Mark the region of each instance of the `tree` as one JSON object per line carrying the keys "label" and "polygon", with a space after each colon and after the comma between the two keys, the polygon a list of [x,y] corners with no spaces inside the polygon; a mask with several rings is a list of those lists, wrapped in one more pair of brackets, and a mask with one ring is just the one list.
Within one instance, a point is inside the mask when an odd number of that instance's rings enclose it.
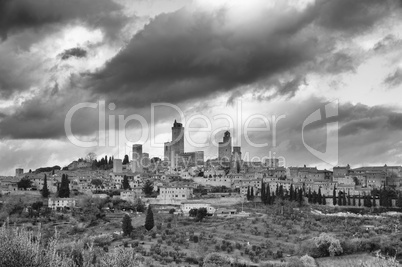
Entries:
{"label": "tree", "polygon": [[290,189],[289,196],[290,194],[290,201],[293,201],[294,199],[293,200],[294,194],[293,184],[291,184]]}
{"label": "tree", "polygon": [[133,225],[132,227],[131,221],[132,221],[129,215],[127,214],[125,214],[122,221],[122,227],[123,235],[125,236],[129,236],[133,230]]}
{"label": "tree", "polygon": [[124,190],[127,190],[131,188],[129,183],[128,178],[125,174],[124,176],[122,184],[122,186]]}
{"label": "tree", "polygon": [[322,197],[322,205],[326,205],[326,198],[324,194]]}
{"label": "tree", "polygon": [[61,184],[58,191],[58,197],[63,198],[69,198],[70,194],[69,183],[68,175],[67,174],[63,174],[62,177]]}
{"label": "tree", "polygon": [[358,205],[360,208],[361,204],[361,198],[359,193],[358,200]]}
{"label": "tree", "polygon": [[400,192],[398,195],[397,202],[396,203],[397,207],[402,208],[402,195]]}
{"label": "tree", "polygon": [[356,206],[356,197],[357,196],[353,195],[353,206]]}
{"label": "tree", "polygon": [[265,189],[265,184],[262,180],[261,187],[261,201],[264,203],[262,204],[266,204],[266,200]]}
{"label": "tree", "polygon": [[279,195],[282,199],[284,195],[284,192],[283,185],[280,185],[279,188]]}
{"label": "tree", "polygon": [[348,189],[347,201],[347,205],[350,206],[351,204],[351,199],[350,192]]}
{"label": "tree", "polygon": [[207,209],[205,208],[200,208],[197,210],[196,221],[198,222],[202,221],[207,215]]}
{"label": "tree", "polygon": [[143,187],[143,191],[147,197],[148,196],[151,195],[153,192],[153,185],[152,181],[148,180],[147,179]]}
{"label": "tree", "polygon": [[247,200],[250,200],[251,199],[250,188],[249,186],[247,189],[247,195],[246,196]]}
{"label": "tree", "polygon": [[45,173],[44,177],[44,181],[42,190],[41,194],[42,192],[42,197],[47,198],[48,198],[48,197],[50,193],[48,189],[47,182],[47,176]]}
{"label": "tree", "polygon": [[18,188],[23,188],[25,191],[27,188],[31,188],[32,184],[31,180],[29,178],[25,177],[21,179],[17,184]]}
{"label": "tree", "polygon": [[315,190],[314,190],[312,194],[312,199],[311,200],[313,204],[316,204],[318,200],[318,196]]}
{"label": "tree", "polygon": [[253,187],[251,187],[250,192],[250,200],[253,200],[254,198],[254,191]]}
{"label": "tree", "polygon": [[125,155],[122,163],[124,165],[129,163],[129,156],[127,155]]}
{"label": "tree", "polygon": [[189,211],[189,216],[192,217],[196,217],[197,215],[197,211],[199,210],[194,208]]}
{"label": "tree", "polygon": [[345,206],[347,205],[346,195],[344,191],[342,193],[342,205]]}
{"label": "tree", "polygon": [[299,206],[302,206],[303,202],[303,192],[301,188],[299,188],[298,193],[298,200]]}
{"label": "tree", "polygon": [[97,157],[95,153],[93,152],[91,152],[87,154],[85,160],[86,158],[86,162],[93,163],[93,162],[96,158]]}
{"label": "tree", "polygon": [[318,194],[317,199],[318,204],[321,204],[319,205],[323,204],[322,201],[321,186],[318,190]]}
{"label": "tree", "polygon": [[154,220],[153,213],[151,208],[151,204],[150,206],[149,204],[146,216],[145,225],[145,229],[148,231],[152,230],[152,229],[154,226]]}
{"label": "tree", "polygon": [[342,193],[340,190],[338,193],[338,205],[341,206],[342,206]]}
{"label": "tree", "polygon": [[91,185],[92,184],[98,187],[102,185],[102,180],[98,179],[92,179],[91,181]]}
{"label": "tree", "polygon": [[269,183],[267,187],[266,199],[266,203],[269,205],[273,204],[272,203],[272,199],[270,189]]}
{"label": "tree", "polygon": [[333,205],[335,206],[337,204],[336,197],[336,189],[334,185],[333,194]]}
{"label": "tree", "polygon": [[317,248],[321,251],[322,255],[322,256],[326,256],[330,255],[332,257],[336,255],[340,255],[343,251],[342,247],[339,240],[334,237],[333,236],[326,233],[321,233],[319,237],[314,237],[313,239]]}

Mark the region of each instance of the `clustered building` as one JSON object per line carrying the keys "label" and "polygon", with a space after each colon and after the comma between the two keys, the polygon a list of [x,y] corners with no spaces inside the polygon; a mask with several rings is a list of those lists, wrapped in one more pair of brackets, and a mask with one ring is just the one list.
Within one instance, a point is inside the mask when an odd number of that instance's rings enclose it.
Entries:
{"label": "clustered building", "polygon": [[[281,166],[277,158],[267,158],[260,162],[253,162],[244,160],[240,146],[232,146],[232,138],[229,131],[224,132],[218,148],[217,158],[205,160],[203,151],[186,152],[184,145],[184,126],[175,120],[172,127],[172,141],[164,143],[164,158],[159,161],[150,158],[149,154],[144,152],[141,144],[133,144],[132,149],[132,161],[124,165],[122,159],[113,159],[113,170],[105,175],[106,172],[86,170],[87,162],[75,161],[69,165],[67,171],[59,171],[52,175],[48,174],[47,183],[50,192],[56,192],[63,173],[70,173],[70,190],[75,190],[99,197],[108,190],[121,190],[119,198],[132,202],[144,197],[143,187],[148,180],[152,181],[154,192],[157,192],[157,196],[149,200],[149,203],[181,205],[187,212],[192,207],[202,206],[210,210],[215,210],[211,205],[202,201],[204,195],[195,192],[201,187],[207,192],[206,197],[214,197],[229,193],[233,197],[244,199],[245,195],[252,189],[254,195],[258,197],[261,192],[262,184],[268,185],[271,191],[275,191],[279,187],[289,191],[291,187],[319,192],[328,197],[341,191],[351,195],[364,195],[374,189],[379,189],[385,186],[391,186],[400,191],[402,184],[402,166],[372,166],[353,168],[349,165],[335,167],[331,170],[320,170],[315,167],[304,166],[298,167],[289,167]],[[23,177],[31,179],[33,186],[38,190],[42,190],[44,174],[26,173],[20,168],[16,170],[15,177],[0,177],[0,190],[2,194],[16,194],[19,190],[17,183]],[[68,199],[63,200],[51,199],[48,205],[53,209],[75,207],[75,201]],[[101,180],[103,185],[98,185],[94,180]],[[71,166],[75,168],[73,172],[69,171]],[[214,192],[214,188],[219,188],[218,192]]]}

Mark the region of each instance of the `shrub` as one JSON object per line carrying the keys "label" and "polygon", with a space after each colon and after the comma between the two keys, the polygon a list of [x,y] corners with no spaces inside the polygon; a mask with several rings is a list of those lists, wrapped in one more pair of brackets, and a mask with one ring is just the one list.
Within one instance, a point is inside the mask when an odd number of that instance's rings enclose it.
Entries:
{"label": "shrub", "polygon": [[324,256],[327,255],[333,256],[342,254],[343,250],[340,244],[340,241],[331,235],[325,233],[321,233],[319,237],[316,237],[313,239],[317,248],[322,252]]}
{"label": "shrub", "polygon": [[315,267],[317,266],[315,260],[310,256],[306,254],[307,255],[302,256],[300,259],[300,260],[304,267]]}
{"label": "shrub", "polygon": [[203,267],[230,267],[230,259],[228,256],[213,252],[215,253],[211,253],[206,256],[203,263]]}

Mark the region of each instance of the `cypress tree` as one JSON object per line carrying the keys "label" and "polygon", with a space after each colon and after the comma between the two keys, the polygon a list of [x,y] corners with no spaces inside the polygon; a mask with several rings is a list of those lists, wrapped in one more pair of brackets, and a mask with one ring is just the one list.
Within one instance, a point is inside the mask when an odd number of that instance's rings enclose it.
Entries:
{"label": "cypress tree", "polygon": [[288,197],[290,197],[290,201],[293,201],[294,199],[293,200],[294,194],[293,184],[291,184],[290,189],[290,193],[289,191],[290,196]]}
{"label": "cypress tree", "polygon": [[266,196],[267,194],[267,199],[266,201],[268,205],[271,205],[272,203],[272,199],[270,191],[270,187],[268,183],[267,189],[267,193]]}
{"label": "cypress tree", "polygon": [[372,206],[375,207],[376,207],[376,202],[375,195],[373,195],[372,198],[373,199],[372,202]]}
{"label": "cypress tree", "polygon": [[338,194],[338,205],[341,206],[342,206],[342,193],[339,189]]}
{"label": "cypress tree", "polygon": [[368,195],[366,198],[367,200],[367,207],[371,207],[372,205],[371,198],[372,197]]}
{"label": "cypress tree", "polygon": [[247,192],[247,200],[250,200],[250,188],[248,185]]}
{"label": "cypress tree", "polygon": [[385,207],[386,205],[386,198],[385,193],[381,188],[378,194],[379,194],[379,206]]}
{"label": "cypress tree", "polygon": [[333,205],[335,206],[337,204],[336,195],[336,190],[334,185],[333,194]]}
{"label": "cypress tree", "polygon": [[299,188],[298,193],[298,198],[299,206],[302,206],[303,200],[303,192],[301,188]]}
{"label": "cypress tree", "polygon": [[345,192],[343,190],[343,198],[342,199],[343,203],[342,201],[343,206],[346,206],[347,205],[346,196]]}
{"label": "cypress tree", "polygon": [[70,195],[69,182],[68,176],[65,174],[63,174],[62,177],[61,184],[59,188],[59,191],[58,196],[61,198],[69,198]]}
{"label": "cypress tree", "polygon": [[279,194],[279,187],[278,182],[276,188],[275,196],[278,196]]}
{"label": "cypress tree", "polygon": [[129,163],[129,159],[128,155],[125,155],[122,163],[124,165]]}
{"label": "cypress tree", "polygon": [[131,219],[129,215],[127,214],[125,214],[122,221],[122,227],[123,235],[125,236],[129,236],[131,233],[133,229],[133,227],[131,223]]}
{"label": "cypress tree", "polygon": [[318,199],[317,200],[318,204],[321,204],[319,205],[323,204],[322,201],[321,187],[319,187],[318,192],[318,197],[317,195]]}
{"label": "cypress tree", "polygon": [[322,204],[322,205],[326,205],[326,198],[324,194],[322,197],[322,202],[321,200]]}
{"label": "cypress tree", "polygon": [[128,178],[125,174],[123,180],[122,185],[123,189],[128,190],[126,189],[130,189],[130,185],[128,179]]}
{"label": "cypress tree", "polygon": [[281,184],[279,187],[279,195],[282,199],[284,196],[284,192],[283,187]]}
{"label": "cypress tree", "polygon": [[42,191],[42,197],[47,198],[48,198],[48,197],[50,193],[48,189],[47,182],[47,176],[45,173],[44,180]]}
{"label": "cypress tree", "polygon": [[294,194],[293,199],[294,201],[298,201],[298,193],[297,189],[294,188]]}
{"label": "cypress tree", "polygon": [[351,204],[351,202],[350,191],[348,191],[347,201],[347,205],[350,206]]}
{"label": "cypress tree", "polygon": [[149,205],[147,211],[147,213],[145,223],[145,228],[148,232],[149,231],[154,227],[154,220],[153,213],[151,207],[151,205]]}
{"label": "cypress tree", "polygon": [[397,202],[396,203],[397,207],[402,208],[402,194],[400,193],[399,192]]}
{"label": "cypress tree", "polygon": [[356,197],[357,196],[353,195],[353,206],[356,206]]}
{"label": "cypress tree", "polygon": [[250,200],[253,200],[254,198],[254,189],[253,188],[255,187],[251,187],[250,192]]}
{"label": "cypress tree", "polygon": [[310,189],[309,187],[308,196],[308,202],[311,203],[312,201],[311,187]]}
{"label": "cypress tree", "polygon": [[265,188],[265,184],[262,180],[261,185],[261,200],[263,204],[267,204],[266,201]]}
{"label": "cypress tree", "polygon": [[360,208],[362,203],[361,202],[361,197],[359,192],[358,201],[358,205]]}
{"label": "cypress tree", "polygon": [[316,191],[313,191],[312,196],[312,203],[315,204],[317,203],[318,199],[318,197]]}

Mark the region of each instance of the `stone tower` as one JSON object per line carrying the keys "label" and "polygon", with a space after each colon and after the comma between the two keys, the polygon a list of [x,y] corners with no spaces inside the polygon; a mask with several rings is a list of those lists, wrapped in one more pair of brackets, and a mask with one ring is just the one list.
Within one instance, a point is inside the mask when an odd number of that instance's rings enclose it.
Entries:
{"label": "stone tower", "polygon": [[175,120],[172,128],[172,140],[169,145],[170,147],[170,155],[169,159],[171,163],[171,167],[174,168],[177,166],[178,156],[183,153],[184,153],[184,128],[181,123],[179,123]]}
{"label": "stone tower", "polygon": [[219,142],[218,158],[220,162],[229,162],[229,164],[231,160],[232,148],[230,132],[228,131],[227,130],[224,134],[223,138],[223,142]]}

